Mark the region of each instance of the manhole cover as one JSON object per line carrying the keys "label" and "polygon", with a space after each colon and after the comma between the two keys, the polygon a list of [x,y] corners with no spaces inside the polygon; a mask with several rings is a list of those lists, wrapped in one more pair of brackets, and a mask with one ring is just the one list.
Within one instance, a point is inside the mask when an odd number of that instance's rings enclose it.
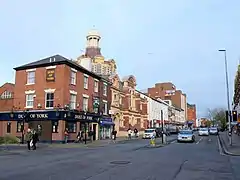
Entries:
{"label": "manhole cover", "polygon": [[131,162],[129,161],[113,161],[109,163],[113,164],[117,164],[120,165],[129,164]]}

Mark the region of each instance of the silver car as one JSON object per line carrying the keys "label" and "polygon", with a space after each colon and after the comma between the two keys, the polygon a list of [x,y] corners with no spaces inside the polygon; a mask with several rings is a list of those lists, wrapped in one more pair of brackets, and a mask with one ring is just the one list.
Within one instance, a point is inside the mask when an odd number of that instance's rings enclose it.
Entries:
{"label": "silver car", "polygon": [[181,130],[178,134],[178,136],[177,141],[180,142],[195,142],[195,138],[194,134],[192,130]]}
{"label": "silver car", "polygon": [[209,130],[209,134],[212,135],[218,135],[218,129],[215,127],[211,127]]}
{"label": "silver car", "polygon": [[200,128],[198,132],[198,135],[201,136],[209,136],[209,129],[207,128]]}

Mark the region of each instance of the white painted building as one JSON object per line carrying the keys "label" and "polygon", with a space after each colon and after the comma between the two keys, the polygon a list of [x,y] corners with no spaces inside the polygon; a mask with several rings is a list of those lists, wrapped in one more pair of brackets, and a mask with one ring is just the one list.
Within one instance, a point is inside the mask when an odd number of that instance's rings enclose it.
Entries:
{"label": "white painted building", "polygon": [[[139,92],[141,98],[146,98],[148,102],[148,116],[149,126],[152,127],[160,127],[161,125],[161,120],[163,119],[165,122],[168,121],[168,109],[169,105],[167,103],[160,99],[155,99],[150,97],[143,93],[138,91],[138,94]],[[162,111],[162,116],[161,114]]]}

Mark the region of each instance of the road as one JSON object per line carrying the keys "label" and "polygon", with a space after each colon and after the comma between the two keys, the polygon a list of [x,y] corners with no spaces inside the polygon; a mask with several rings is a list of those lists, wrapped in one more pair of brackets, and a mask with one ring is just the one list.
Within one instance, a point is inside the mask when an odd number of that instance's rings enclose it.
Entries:
{"label": "road", "polygon": [[238,170],[240,166],[240,158],[220,155],[216,136],[202,137],[197,137],[195,143],[178,143],[175,141],[165,147],[153,148],[146,147],[148,140],[142,140],[120,144],[113,144],[100,147],[82,148],[52,148],[42,149],[37,151],[25,152],[13,155],[4,156],[0,156],[0,180],[13,180],[17,179],[32,180],[109,180],[158,180],[210,180],[214,179],[219,180],[229,180],[240,179],[240,171]]}

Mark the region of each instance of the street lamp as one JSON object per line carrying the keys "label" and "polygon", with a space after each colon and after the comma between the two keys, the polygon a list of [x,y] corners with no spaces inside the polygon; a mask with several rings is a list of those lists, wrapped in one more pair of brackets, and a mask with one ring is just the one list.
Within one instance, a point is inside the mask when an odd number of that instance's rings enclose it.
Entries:
{"label": "street lamp", "polygon": [[24,110],[23,121],[22,130],[21,134],[22,133],[21,137],[22,135],[21,139],[21,143],[24,144],[24,128],[25,130],[24,126],[25,128],[25,123],[28,119],[28,116],[29,110]]}
{"label": "street lamp", "polygon": [[221,49],[218,51],[223,52],[224,52],[225,64],[225,72],[226,84],[227,94],[227,98],[228,112],[229,112],[228,115],[228,120],[229,136],[229,143],[231,147],[232,144],[232,139],[231,132],[232,134],[231,125],[232,117],[231,113],[230,108],[229,89],[228,74],[227,58],[226,51],[225,49]]}
{"label": "street lamp", "polygon": [[87,143],[87,121],[86,123],[87,119],[87,111],[84,111],[85,119],[85,123],[84,121],[85,126],[84,127],[85,134],[84,141],[86,145]]}

